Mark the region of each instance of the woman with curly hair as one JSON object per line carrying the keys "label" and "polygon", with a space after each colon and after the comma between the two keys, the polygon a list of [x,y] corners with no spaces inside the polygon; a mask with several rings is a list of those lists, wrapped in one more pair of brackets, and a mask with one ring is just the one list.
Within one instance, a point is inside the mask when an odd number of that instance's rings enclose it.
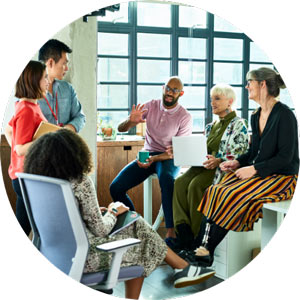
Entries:
{"label": "woman with curly hair", "polygon": [[78,201],[80,213],[85,224],[90,247],[84,270],[84,272],[94,272],[108,269],[110,265],[111,255],[107,253],[97,251],[96,246],[104,243],[127,238],[136,238],[142,241],[140,244],[127,250],[123,256],[121,266],[141,265],[144,269],[143,277],[133,279],[125,282],[126,298],[134,299],[138,299],[142,286],[144,278],[150,275],[152,271],[164,261],[175,269],[174,282],[175,287],[183,287],[199,283],[214,275],[213,270],[191,265],[186,261],[175,254],[172,250],[167,247],[165,243],[158,234],[143,218],[139,218],[136,222],[112,236],[108,236],[117,221],[117,216],[129,210],[122,202],[114,202],[109,205],[106,213],[102,215],[98,202],[95,189],[92,181],[88,175],[93,168],[91,153],[88,147],[82,138],[77,134],[69,130],[62,129],[55,132],[46,134],[38,139],[31,147],[26,156],[24,168],[24,172],[34,174],[64,179],[70,181],[76,200]]}

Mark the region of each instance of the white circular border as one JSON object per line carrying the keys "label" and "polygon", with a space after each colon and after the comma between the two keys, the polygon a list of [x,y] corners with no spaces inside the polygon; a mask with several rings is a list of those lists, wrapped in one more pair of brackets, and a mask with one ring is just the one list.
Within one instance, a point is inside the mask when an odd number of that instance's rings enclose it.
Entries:
{"label": "white circular border", "polygon": [[[1,37],[0,55],[1,61],[0,81],[2,104],[0,110],[0,120],[3,120],[6,105],[16,80],[26,64],[37,51],[41,45],[58,31],[76,19],[94,10],[120,2],[121,1],[108,1],[86,0],[81,2],[56,0],[48,1],[29,0],[25,1],[1,1],[0,7],[1,15],[0,19]],[[300,24],[297,1],[268,1],[256,0],[248,1],[228,0],[224,1],[218,0],[200,1],[182,0],[174,2],[190,4],[199,7],[224,18],[239,28],[264,50],[278,69],[285,81],[298,112],[297,93],[300,65],[298,56],[300,52],[299,33]],[[20,229],[9,204],[2,180],[1,181],[0,221],[1,235],[0,261],[1,271],[1,283],[0,295],[10,299],[84,299],[97,299],[104,296],[75,282],[58,271],[36,251]],[[299,188],[297,188],[291,208],[284,222],[275,237],[260,255],[250,264],[237,274],[219,285],[199,294],[184,298],[207,297],[214,299],[220,297],[234,299],[245,299],[262,298],[281,299],[290,295],[299,295],[299,283],[297,271],[300,266],[298,255],[300,247],[297,216],[299,210]]]}

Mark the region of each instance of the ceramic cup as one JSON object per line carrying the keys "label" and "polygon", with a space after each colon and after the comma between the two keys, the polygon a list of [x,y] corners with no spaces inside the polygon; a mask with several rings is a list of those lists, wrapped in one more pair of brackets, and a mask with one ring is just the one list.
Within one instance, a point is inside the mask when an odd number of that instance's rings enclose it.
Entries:
{"label": "ceramic cup", "polygon": [[138,160],[142,163],[147,163],[147,161],[146,161],[149,157],[149,151],[141,150],[140,150],[138,154]]}

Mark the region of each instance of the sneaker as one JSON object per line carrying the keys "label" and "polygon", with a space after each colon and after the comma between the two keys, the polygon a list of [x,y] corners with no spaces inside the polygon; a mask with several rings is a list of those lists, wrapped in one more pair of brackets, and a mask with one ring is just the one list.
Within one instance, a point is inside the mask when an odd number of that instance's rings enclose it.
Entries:
{"label": "sneaker", "polygon": [[213,276],[214,276],[215,272],[214,270],[198,266],[190,265],[183,269],[175,269],[174,282],[174,287],[176,288],[180,288],[198,284],[204,281]]}

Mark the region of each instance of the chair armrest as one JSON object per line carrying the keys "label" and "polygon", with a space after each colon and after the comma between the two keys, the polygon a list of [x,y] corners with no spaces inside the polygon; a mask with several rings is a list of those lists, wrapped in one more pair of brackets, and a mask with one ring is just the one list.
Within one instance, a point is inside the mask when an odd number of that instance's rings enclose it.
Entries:
{"label": "chair armrest", "polygon": [[131,238],[102,244],[95,247],[100,251],[111,252],[113,253],[112,259],[111,266],[108,273],[108,277],[106,281],[102,286],[105,289],[111,289],[117,284],[123,255],[127,250],[129,248],[140,243],[141,241],[137,239]]}
{"label": "chair armrest", "polygon": [[97,249],[108,252],[112,252],[113,250],[117,250],[121,248],[126,247],[128,248],[135,245],[140,243],[141,241],[137,239],[131,238],[127,238],[127,239],[110,242],[106,243],[97,246],[96,245]]}

